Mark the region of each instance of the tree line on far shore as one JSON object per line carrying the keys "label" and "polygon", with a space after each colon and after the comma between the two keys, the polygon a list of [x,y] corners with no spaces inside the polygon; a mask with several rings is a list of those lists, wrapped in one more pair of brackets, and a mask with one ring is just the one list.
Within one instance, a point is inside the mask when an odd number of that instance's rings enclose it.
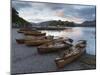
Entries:
{"label": "tree line on far shore", "polygon": [[77,24],[73,22],[66,21],[56,20],[51,20],[53,21],[48,21],[42,22],[41,21],[40,26],[44,25],[47,26],[45,25],[50,26],[57,26],[60,27],[58,26],[67,27],[95,27],[96,25],[96,20],[90,21],[86,21],[80,24]]}

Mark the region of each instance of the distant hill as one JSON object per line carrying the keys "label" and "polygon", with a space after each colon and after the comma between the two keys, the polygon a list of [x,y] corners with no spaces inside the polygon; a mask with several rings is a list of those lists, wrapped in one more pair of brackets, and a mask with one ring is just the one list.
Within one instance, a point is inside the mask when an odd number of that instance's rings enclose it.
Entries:
{"label": "distant hill", "polygon": [[13,7],[12,9],[12,27],[31,27],[31,23],[30,23],[18,15],[19,14]]}
{"label": "distant hill", "polygon": [[39,23],[38,25],[43,26],[50,26],[52,22],[53,23],[56,24],[57,26],[57,24],[56,20],[50,20],[52,21],[47,21]]}
{"label": "distant hill", "polygon": [[74,26],[74,24],[75,23],[66,21],[56,20],[50,20],[52,21],[47,21],[39,23],[38,25],[41,26]]}
{"label": "distant hill", "polygon": [[32,27],[33,26],[37,26],[39,24],[31,22]]}
{"label": "distant hill", "polygon": [[[43,27],[50,26],[61,26],[64,27],[62,26],[69,27],[95,27],[96,25],[96,20],[92,21],[86,21],[81,24],[77,24],[73,22],[66,21],[56,20],[50,20],[52,21],[47,21],[39,23],[38,22],[37,26],[43,26],[41,27],[45,26]],[[36,25],[35,23],[32,24]]]}
{"label": "distant hill", "polygon": [[86,21],[81,24],[83,26],[91,27],[95,27],[96,25],[96,20],[92,20],[94,21]]}

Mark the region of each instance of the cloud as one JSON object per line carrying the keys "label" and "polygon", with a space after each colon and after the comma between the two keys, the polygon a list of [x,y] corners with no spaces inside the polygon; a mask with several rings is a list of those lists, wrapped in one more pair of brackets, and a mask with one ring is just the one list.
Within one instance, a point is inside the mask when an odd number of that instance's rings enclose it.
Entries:
{"label": "cloud", "polygon": [[32,7],[31,3],[29,2],[19,1],[16,0],[12,1],[12,7],[16,8],[16,10],[20,10],[22,8],[28,8]]}
{"label": "cloud", "polygon": [[39,22],[51,20],[60,20],[58,19],[63,20],[67,20],[77,22],[75,23],[80,23],[86,20],[94,20],[95,18],[96,11],[95,13],[95,11],[96,7],[91,5],[78,5],[72,4],[74,5],[70,4],[65,4],[57,3],[59,4],[55,3],[49,3],[37,2],[33,2],[17,1],[12,1],[12,7],[13,7],[18,11],[20,16],[24,18],[30,22]]}
{"label": "cloud", "polygon": [[[90,21],[90,20],[94,20],[96,15],[95,14],[96,14],[96,11],[95,11],[96,10],[96,7],[95,6],[90,6],[88,5],[88,6],[87,5],[69,5],[67,6],[68,7],[63,9],[63,14],[64,16],[60,16],[61,17],[68,19],[69,17],[70,19],[75,19],[76,18],[76,20],[78,20],[77,22],[79,21],[80,18],[80,22],[82,22],[86,20]],[[59,14],[59,12],[58,13]],[[65,6],[66,7],[66,6]],[[61,13],[62,13],[62,12]],[[58,16],[59,16],[59,15]]]}
{"label": "cloud", "polygon": [[63,10],[58,10],[60,11],[56,11],[55,15],[59,17],[64,17],[65,15]]}
{"label": "cloud", "polygon": [[78,13],[80,17],[85,19],[86,20],[91,20],[95,19],[96,10],[95,12],[96,8],[92,6],[90,8],[86,8],[78,11],[81,13]]}

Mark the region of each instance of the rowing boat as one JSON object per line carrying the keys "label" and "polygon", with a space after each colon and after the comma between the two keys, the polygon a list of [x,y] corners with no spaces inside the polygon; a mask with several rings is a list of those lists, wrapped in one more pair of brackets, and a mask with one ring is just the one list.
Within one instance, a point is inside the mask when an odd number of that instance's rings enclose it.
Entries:
{"label": "rowing boat", "polygon": [[16,42],[19,44],[24,44],[24,39],[16,39]]}
{"label": "rowing boat", "polygon": [[24,35],[28,35],[39,36],[45,36],[46,34],[47,33],[43,33],[36,31],[28,31],[24,32]]}
{"label": "rowing boat", "polygon": [[22,28],[17,31],[19,33],[23,33],[27,31],[32,31],[32,29],[30,28]]}
{"label": "rowing boat", "polygon": [[53,39],[53,41],[42,45],[37,48],[38,52],[40,53],[44,53],[55,52],[60,50],[64,50],[72,46],[72,44],[70,43],[66,43],[63,41],[56,41],[58,40],[54,41]]}
{"label": "rowing boat", "polygon": [[67,64],[68,64],[77,59],[85,52],[86,48],[86,41],[85,40],[81,41],[83,40],[79,41],[78,42],[75,46],[70,48],[70,51],[66,50],[66,51],[63,55],[63,56],[55,59],[55,62],[58,68],[62,68]]}
{"label": "rowing boat", "polygon": [[33,40],[26,40],[25,43],[27,46],[38,46],[52,41],[53,40],[47,39],[40,39],[36,40],[37,39]]}

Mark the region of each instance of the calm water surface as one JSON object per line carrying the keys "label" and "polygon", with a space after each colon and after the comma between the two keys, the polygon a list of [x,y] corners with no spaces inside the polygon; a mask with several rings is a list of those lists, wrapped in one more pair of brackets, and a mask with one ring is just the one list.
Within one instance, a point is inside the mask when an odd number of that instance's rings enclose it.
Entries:
{"label": "calm water surface", "polygon": [[87,47],[86,52],[89,54],[95,55],[96,50],[95,49],[95,40],[96,42],[95,37],[96,37],[95,34],[95,28],[93,27],[88,28],[90,27],[70,27],[66,29],[61,31],[54,31],[48,30],[44,30],[41,32],[46,32],[46,35],[53,35],[55,38],[60,37],[64,37],[64,38],[68,37],[73,39],[74,41],[74,43],[78,41],[79,40],[83,40],[81,39],[86,40],[87,40]]}

